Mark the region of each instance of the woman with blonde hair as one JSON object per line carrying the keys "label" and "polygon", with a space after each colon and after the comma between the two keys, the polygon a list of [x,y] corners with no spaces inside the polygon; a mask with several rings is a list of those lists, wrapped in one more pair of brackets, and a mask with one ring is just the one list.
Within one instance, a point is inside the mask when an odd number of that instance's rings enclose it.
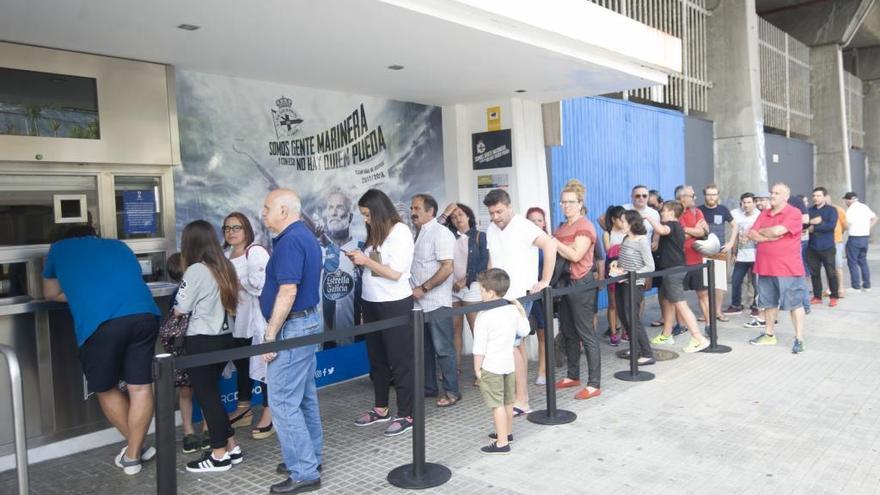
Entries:
{"label": "woman with blonde hair", "polygon": [[[567,368],[567,377],[556,383],[556,389],[580,387],[580,346],[582,342],[586,354],[588,366],[588,381],[586,386],[575,395],[575,399],[588,399],[601,395],[600,378],[601,374],[599,340],[593,324],[593,316],[596,311],[596,287],[583,291],[579,291],[563,296],[559,306],[560,329],[565,341]],[[571,286],[586,284],[595,278],[591,275],[594,268],[594,250],[597,238],[593,223],[585,217],[586,209],[584,205],[585,187],[579,180],[570,179],[560,193],[560,203],[565,219],[555,233],[558,255],[569,262]]]}

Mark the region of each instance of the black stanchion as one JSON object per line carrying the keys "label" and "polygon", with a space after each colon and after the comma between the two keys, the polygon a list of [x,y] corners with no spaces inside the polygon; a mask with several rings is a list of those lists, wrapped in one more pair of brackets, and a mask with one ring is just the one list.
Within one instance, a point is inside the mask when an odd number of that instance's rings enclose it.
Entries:
{"label": "black stanchion", "polygon": [[[629,301],[628,321],[629,341],[629,353],[630,369],[616,372],[614,375],[617,379],[625,381],[648,381],[654,379],[654,374],[647,372],[638,370],[638,362],[639,356],[636,350],[634,330],[636,318],[639,318],[638,311],[635,302],[635,291],[640,290],[636,284],[637,280],[635,271],[628,272],[627,289],[627,297]],[[618,285],[615,290],[622,290],[622,286]]]}
{"label": "black stanchion", "polygon": [[425,325],[424,314],[421,309],[414,309],[412,315],[414,338],[413,374],[414,382],[413,437],[413,462],[398,467],[389,472],[387,476],[388,481],[396,487],[408,489],[422,489],[434,487],[444,484],[451,478],[451,471],[446,467],[440,464],[425,462],[425,408],[423,395],[425,384],[424,339]]}
{"label": "black stanchion", "polygon": [[159,354],[154,357],[153,370],[155,385],[155,427],[157,456],[156,475],[157,494],[161,495],[177,493],[176,472],[176,435],[174,419],[175,397],[173,359],[171,354]]}
{"label": "black stanchion", "polygon": [[709,332],[710,346],[702,351],[708,353],[726,353],[732,350],[729,346],[721,345],[717,344],[717,324],[716,301],[716,294],[715,289],[716,285],[715,276],[715,260],[709,259],[707,263],[708,276],[709,320],[707,327]]}
{"label": "black stanchion", "polygon": [[543,289],[541,302],[543,306],[545,321],[545,363],[546,385],[546,409],[533,411],[526,418],[531,422],[544,425],[556,425],[565,424],[575,421],[577,417],[575,413],[567,410],[557,409],[556,404],[555,373],[555,356],[552,289],[547,287]]}

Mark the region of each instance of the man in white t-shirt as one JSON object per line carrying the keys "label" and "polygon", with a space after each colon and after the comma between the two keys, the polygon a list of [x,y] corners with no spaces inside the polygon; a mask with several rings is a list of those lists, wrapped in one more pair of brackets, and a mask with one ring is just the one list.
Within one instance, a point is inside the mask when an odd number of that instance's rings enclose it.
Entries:
{"label": "man in white t-shirt", "polygon": [[[503,189],[494,189],[487,194],[483,202],[489,212],[491,223],[487,230],[487,244],[490,258],[489,267],[503,269],[510,276],[510,286],[506,294],[506,298],[518,298],[533,293],[539,292],[549,285],[556,264],[556,245],[551,237],[524,217],[513,212],[509,195]],[[516,371],[516,399],[514,407],[515,417],[530,412],[527,385],[527,365],[524,342],[516,347],[515,357]],[[543,269],[540,280],[537,280],[538,266],[538,248],[543,252]],[[528,314],[532,303],[523,304]]]}
{"label": "man in white t-shirt", "polygon": [[856,290],[860,289],[866,292],[871,290],[870,273],[866,257],[870,236],[871,229],[878,221],[877,215],[866,205],[860,202],[855,192],[847,192],[843,198],[847,206],[846,216],[848,239],[845,247],[848,267],[850,274],[852,287]]}
{"label": "man in white t-shirt", "polygon": [[[432,196],[427,194],[416,194],[411,201],[411,218],[416,229],[413,258],[411,272],[415,306],[421,308],[426,316],[442,308],[452,308],[452,279],[455,238],[450,230],[437,222],[438,204]],[[454,329],[452,317],[431,319],[425,326],[425,396],[439,396],[437,406],[444,407],[454,405],[460,398],[457,367],[457,354],[454,344]],[[438,361],[442,372],[443,395],[438,392],[436,365]]]}
{"label": "man in white t-shirt", "polygon": [[756,249],[756,243],[747,236],[760,213],[756,208],[755,195],[747,191],[740,196],[740,207],[732,211],[733,223],[736,227],[732,232],[729,243],[733,246],[735,257],[732,279],[731,298],[731,305],[722,312],[726,315],[734,315],[741,314],[744,309],[742,302],[742,292],[743,282],[747,278],[751,287],[751,293],[747,298],[751,310],[756,310],[756,283],[753,271]]}

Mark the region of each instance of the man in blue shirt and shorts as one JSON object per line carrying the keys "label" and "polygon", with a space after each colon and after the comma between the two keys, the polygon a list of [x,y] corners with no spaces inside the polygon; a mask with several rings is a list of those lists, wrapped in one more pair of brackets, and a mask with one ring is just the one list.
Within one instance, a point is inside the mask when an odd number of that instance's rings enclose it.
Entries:
{"label": "man in blue shirt and shorts", "polygon": [[[68,303],[72,314],[82,368],[90,390],[96,393],[103,413],[126,439],[128,443],[117,456],[115,462],[126,474],[133,475],[141,471],[141,463],[152,458],[156,452],[154,447],[144,447],[144,440],[153,414],[152,367],[160,313],[142,276],[140,266],[132,250],[120,240],[99,238],[92,226],[72,226],[61,240],[52,245],[48,254],[43,274],[43,292],[46,299]],[[127,384],[127,395],[118,388],[120,379]]]}

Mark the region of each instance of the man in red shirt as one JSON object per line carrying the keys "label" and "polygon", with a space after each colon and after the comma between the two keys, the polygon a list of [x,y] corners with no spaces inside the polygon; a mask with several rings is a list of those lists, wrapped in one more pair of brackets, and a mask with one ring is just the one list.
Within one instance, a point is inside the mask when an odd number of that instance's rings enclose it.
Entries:
{"label": "man in red shirt", "polygon": [[803,303],[805,286],[803,282],[804,270],[801,254],[801,244],[802,222],[801,211],[787,204],[790,193],[789,187],[782,183],[777,183],[771,189],[770,208],[763,210],[748,234],[748,238],[757,243],[754,271],[758,277],[758,306],[765,311],[766,327],[764,333],[749,341],[754,345],[773,345],[777,343],[774,328],[779,309],[790,312],[795,331],[795,341],[791,352],[796,354],[804,351],[803,337],[805,314]]}
{"label": "man in red shirt", "polygon": [[[708,234],[709,228],[703,214],[695,203],[695,193],[693,187],[689,185],[684,185],[677,188],[676,197],[682,203],[684,210],[679,220],[686,234],[684,248],[686,265],[695,265],[703,263],[703,256],[694,247],[696,240],[705,238]],[[708,291],[703,281],[703,270],[688,271],[684,280],[684,290],[693,290],[697,292],[699,304],[705,321],[709,319]]]}

